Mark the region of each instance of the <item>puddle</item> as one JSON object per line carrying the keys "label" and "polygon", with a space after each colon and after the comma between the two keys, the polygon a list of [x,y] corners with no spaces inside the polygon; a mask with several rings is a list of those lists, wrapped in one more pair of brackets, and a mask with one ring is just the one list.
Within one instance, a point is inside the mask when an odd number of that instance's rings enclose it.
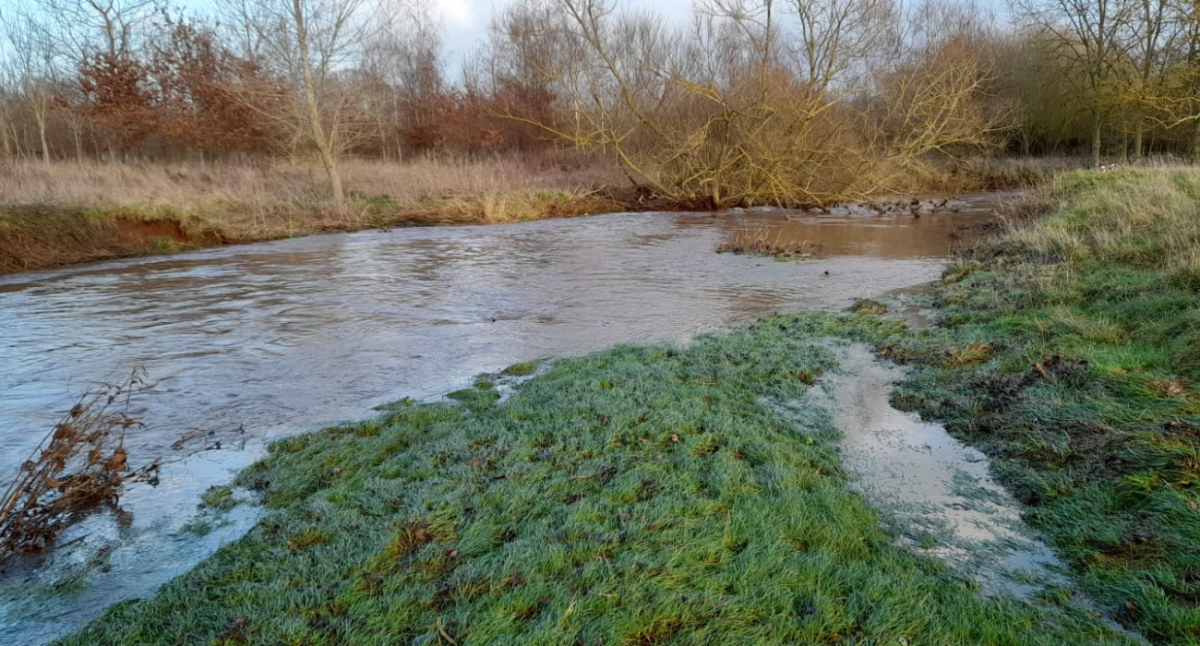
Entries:
{"label": "puddle", "polygon": [[[1112,630],[1139,644],[1150,645],[1143,636],[1118,624],[1091,599],[1074,589],[1065,565],[1021,518],[1019,503],[991,476],[987,456],[950,436],[941,425],[922,421],[918,414],[894,409],[888,400],[895,385],[905,377],[905,368],[876,359],[870,349],[862,344],[829,342],[840,367],[829,372],[807,395],[830,409],[835,427],[843,434],[839,444],[840,461],[851,475],[851,487],[880,512],[883,522],[897,535],[899,544],[942,561],[963,578],[975,581],[983,595],[1008,594],[1040,604],[1038,592],[1070,590],[1064,608],[1045,607],[1055,611],[1069,608],[1102,620]],[[920,291],[907,291],[899,297],[914,296],[920,302]],[[788,407],[776,405],[781,414],[789,415]]]}
{"label": "puddle", "polygon": [[965,577],[975,580],[984,594],[1009,593],[1025,598],[1047,585],[1066,584],[1062,561],[1021,521],[1019,504],[990,474],[986,456],[951,437],[940,425],[922,421],[917,414],[895,410],[888,401],[894,384],[904,377],[904,368],[876,360],[868,348],[855,344],[833,346],[841,367],[810,392],[830,407],[836,427],[843,433],[840,450],[843,466],[852,474],[853,487],[881,512],[887,522],[897,533],[902,544],[942,560]]}

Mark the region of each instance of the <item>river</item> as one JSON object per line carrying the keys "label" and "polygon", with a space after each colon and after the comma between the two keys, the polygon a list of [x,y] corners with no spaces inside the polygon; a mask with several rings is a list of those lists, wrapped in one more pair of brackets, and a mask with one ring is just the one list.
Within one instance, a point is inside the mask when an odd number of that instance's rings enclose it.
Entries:
{"label": "river", "polygon": [[[764,209],[708,214],[616,214],[498,226],[412,228],[318,236],[159,257],[107,262],[0,278],[0,474],[10,474],[89,385],[120,380],[136,365],[144,368],[155,387],[137,398],[133,414],[147,424],[127,441],[132,464],[163,458],[158,485],[134,484],[121,498],[121,514],[95,514],[66,533],[48,554],[22,559],[0,574],[0,644],[42,644],[82,624],[120,600],[145,595],[245,532],[257,520],[257,509],[245,504],[205,535],[184,528],[196,518],[200,494],[259,457],[268,440],[371,414],[371,407],[404,397],[428,399],[463,386],[475,375],[531,359],[587,353],[626,342],[685,342],[696,334],[725,329],[777,312],[842,308],[853,301],[927,283],[939,277],[954,244],[993,217],[996,196],[975,196],[956,201],[955,212],[882,216],[860,208],[817,213]],[[740,230],[763,228],[822,245],[820,257],[799,262],[714,253],[719,243]],[[185,434],[195,438],[181,450],[170,448]],[[220,450],[194,451],[220,442]]]}

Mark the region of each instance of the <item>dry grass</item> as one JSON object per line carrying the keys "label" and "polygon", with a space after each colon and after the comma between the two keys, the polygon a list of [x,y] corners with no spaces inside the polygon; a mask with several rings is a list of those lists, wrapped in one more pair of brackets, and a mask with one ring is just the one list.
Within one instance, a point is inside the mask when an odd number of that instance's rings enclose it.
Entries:
{"label": "dry grass", "polygon": [[821,245],[808,240],[791,237],[783,231],[769,227],[758,227],[738,230],[727,240],[721,243],[717,249],[717,253],[733,253],[768,256],[786,259],[799,259],[811,257],[820,252]]}
{"label": "dry grass", "polygon": [[596,188],[616,181],[596,159],[544,156],[476,161],[458,159],[416,160],[404,164],[350,159],[342,165],[348,204],[332,205],[325,196],[325,176],[321,170],[282,163],[208,164],[132,164],[126,165],[17,163],[3,167],[0,177],[0,273],[44,268],[84,261],[172,251],[216,244],[259,241],[314,233],[402,225],[500,223],[614,210],[613,200],[596,193]]}
{"label": "dry grass", "polygon": [[[285,205],[311,206],[325,203],[325,177],[320,168],[266,161],[254,163],[55,164],[47,167],[39,163],[14,163],[5,166],[0,178],[0,195],[5,203],[49,203],[96,206],[134,205],[172,209],[184,214],[204,216],[211,210],[224,211],[234,204],[265,212],[276,210]],[[507,191],[582,191],[610,179],[595,167],[582,168],[579,161],[544,159],[496,159],[482,161],[424,159],[403,163],[347,159],[341,166],[348,192],[359,200],[385,197],[402,206],[433,200]]]}
{"label": "dry grass", "polygon": [[1040,222],[1040,226],[1018,226],[1000,244],[1006,248],[1016,247],[1028,255],[1049,262],[1076,263],[1090,259],[1130,263],[1140,267],[1164,268],[1187,286],[1200,284],[1200,218],[1196,218],[1195,203],[1200,193],[1200,170],[1186,167],[1148,169],[1124,169],[1109,173],[1067,173],[1046,188],[1048,203],[1059,202],[1065,194],[1071,196],[1071,206]]}
{"label": "dry grass", "polygon": [[980,157],[967,160],[958,175],[968,187],[980,189],[999,189],[1035,187],[1060,175],[1075,170],[1086,169],[1091,160],[1081,157],[1018,157],[1001,156],[997,157]]}

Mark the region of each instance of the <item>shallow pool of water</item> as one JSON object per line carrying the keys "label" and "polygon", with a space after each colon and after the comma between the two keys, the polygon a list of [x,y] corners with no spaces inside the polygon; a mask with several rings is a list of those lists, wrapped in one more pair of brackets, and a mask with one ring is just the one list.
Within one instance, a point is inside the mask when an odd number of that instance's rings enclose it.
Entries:
{"label": "shallow pool of water", "polygon": [[1063,565],[1048,546],[1022,522],[1019,503],[991,477],[987,456],[951,437],[941,425],[922,420],[916,413],[898,411],[888,401],[893,388],[906,375],[902,367],[876,360],[868,348],[855,344],[833,345],[840,367],[828,375],[812,393],[815,401],[832,409],[835,425],[844,435],[840,443],[841,462],[853,476],[853,485],[881,514],[897,533],[901,543],[935,557],[954,567],[964,579],[974,580],[986,594],[1009,593],[1024,597],[1050,584],[1064,584]]}
{"label": "shallow pool of water", "polygon": [[[99,515],[73,528],[49,555],[10,566],[0,582],[0,644],[42,644],[98,615],[111,603],[148,593],[244,532],[257,518],[245,509],[202,536],[184,529],[196,520],[199,495],[258,457],[272,438],[370,414],[370,407],[403,397],[430,398],[464,385],[475,375],[536,358],[587,353],[625,342],[681,341],[775,313],[837,307],[937,279],[954,244],[992,216],[995,198],[985,196],[962,201],[958,213],[888,216],[853,210],[821,214],[770,209],[709,214],[619,214],[501,226],[401,229],[332,235],[209,250],[161,258],[119,261],[0,278],[0,420],[0,474],[10,474],[81,392],[91,384],[121,379],[134,365],[145,368],[156,387],[140,397],[133,412],[148,425],[127,442],[132,464],[165,457],[159,485],[134,484],[121,498],[122,515]],[[803,263],[714,253],[719,243],[742,229],[761,228],[821,244],[821,256]],[[193,454],[170,448],[184,434],[195,436],[191,448],[221,443],[221,449]]]}

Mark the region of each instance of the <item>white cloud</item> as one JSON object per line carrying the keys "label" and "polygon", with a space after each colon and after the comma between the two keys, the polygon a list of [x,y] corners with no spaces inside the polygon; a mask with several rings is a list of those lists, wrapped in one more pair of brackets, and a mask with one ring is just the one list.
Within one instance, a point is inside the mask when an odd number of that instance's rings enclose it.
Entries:
{"label": "white cloud", "polygon": [[470,30],[476,26],[476,16],[470,0],[435,0],[438,16],[446,30]]}

